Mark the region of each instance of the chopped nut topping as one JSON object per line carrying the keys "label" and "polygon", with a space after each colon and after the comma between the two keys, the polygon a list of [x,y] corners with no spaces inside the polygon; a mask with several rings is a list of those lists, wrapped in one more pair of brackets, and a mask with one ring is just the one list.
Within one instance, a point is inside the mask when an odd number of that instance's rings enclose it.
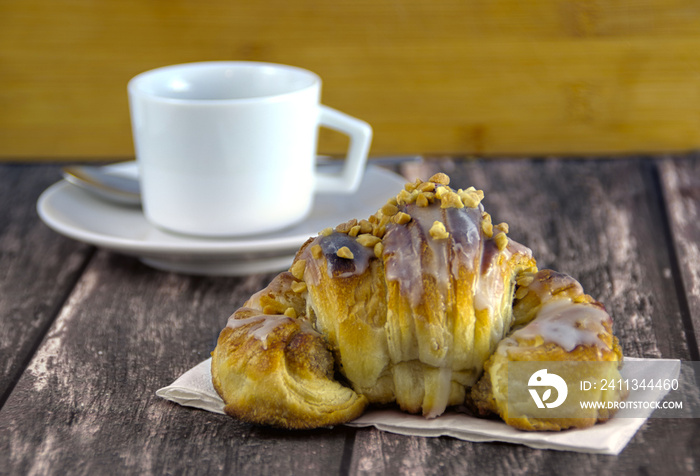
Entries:
{"label": "chopped nut topping", "polygon": [[444,185],[449,185],[450,181],[450,177],[443,173],[437,173],[430,178],[429,181],[432,182]]}
{"label": "chopped nut topping", "polygon": [[441,200],[441,208],[464,208],[464,204],[458,194],[452,191],[448,191],[442,195]]}
{"label": "chopped nut topping", "polygon": [[368,219],[369,223],[373,225],[378,223],[379,221],[379,219],[377,215],[375,214],[373,215],[371,215]]}
{"label": "chopped nut topping", "polygon": [[291,307],[288,307],[284,312],[284,314],[285,316],[290,318],[295,319],[298,317],[295,309]]}
{"label": "chopped nut topping", "polygon": [[476,208],[480,204],[483,194],[480,196],[476,190],[471,186],[468,190],[461,190],[457,192],[466,207],[471,208]]}
{"label": "chopped nut topping", "polygon": [[507,235],[503,232],[500,232],[495,235],[494,240],[499,250],[503,250],[507,247],[508,243],[508,239]]}
{"label": "chopped nut topping", "polygon": [[323,255],[322,247],[318,244],[316,244],[311,247],[311,253],[313,258],[316,259],[320,259]]}
{"label": "chopped nut topping", "polygon": [[366,247],[374,247],[377,243],[381,242],[381,239],[371,234],[362,234],[357,237],[357,242]]}
{"label": "chopped nut topping", "polygon": [[405,184],[404,188],[407,192],[411,192],[415,190],[422,182],[420,179],[416,179],[415,182],[411,183],[411,182]]}
{"label": "chopped nut topping", "polygon": [[402,212],[398,213],[392,217],[392,221],[397,224],[402,225],[408,223],[412,219],[410,215],[406,213]]}
{"label": "chopped nut topping", "polygon": [[366,220],[362,219],[364,220],[360,220],[359,224],[360,228],[360,234],[371,233],[372,229],[372,224],[370,221]]}
{"label": "chopped nut topping", "polygon": [[336,226],[335,231],[338,232],[346,234],[350,231],[351,228],[357,225],[357,219],[353,219],[349,221]]}
{"label": "chopped nut topping", "polygon": [[295,278],[299,280],[303,280],[306,264],[306,260],[301,259],[296,261],[295,261],[290,269],[290,271]]}
{"label": "chopped nut topping", "polygon": [[399,210],[398,210],[397,206],[390,203],[386,203],[381,209],[381,212],[386,216],[390,217],[398,213]]}
{"label": "chopped nut topping", "polygon": [[292,283],[291,288],[293,292],[298,293],[298,294],[303,292],[306,291],[307,287],[306,283],[303,281],[298,281],[300,282],[296,282]]}
{"label": "chopped nut topping", "polygon": [[376,243],[373,249],[375,257],[380,258],[382,258],[381,257],[383,253],[383,244],[380,240],[380,242]]}
{"label": "chopped nut topping", "polygon": [[377,224],[373,229],[372,234],[376,237],[383,238],[385,234],[386,230],[386,225],[384,224]]}
{"label": "chopped nut topping", "polygon": [[481,227],[486,237],[491,238],[493,235],[493,228],[491,216],[487,213],[485,211],[482,215],[482,218]]}
{"label": "chopped nut topping", "polygon": [[352,237],[357,237],[361,229],[360,225],[355,225],[349,230],[348,235]]}
{"label": "chopped nut topping", "polygon": [[347,246],[342,246],[336,253],[336,255],[341,258],[348,259],[352,259],[354,258],[354,254],[352,252]]}
{"label": "chopped nut topping", "polygon": [[413,192],[409,192],[405,190],[401,190],[397,196],[396,195],[397,200],[397,204],[401,205],[405,204],[409,204],[413,202],[415,199]]}
{"label": "chopped nut topping", "polygon": [[434,221],[434,222],[429,231],[430,234],[433,239],[445,239],[449,237],[449,233],[447,232],[443,223],[439,221]]}
{"label": "chopped nut topping", "polygon": [[386,232],[386,228],[387,224],[391,221],[391,217],[386,216],[382,216],[381,220],[373,227],[372,234],[377,237],[382,238]]}
{"label": "chopped nut topping", "polygon": [[417,187],[418,190],[422,192],[430,192],[434,191],[436,186],[434,182],[424,182]]}
{"label": "chopped nut topping", "polygon": [[494,226],[494,229],[501,231],[507,234],[509,231],[509,227],[507,223],[503,222],[499,224]]}
{"label": "chopped nut topping", "polygon": [[430,203],[425,193],[420,193],[422,194],[419,194],[416,200],[416,205],[419,207],[425,207],[429,206]]}
{"label": "chopped nut topping", "polygon": [[333,233],[333,229],[329,227],[327,228],[326,228],[319,233],[319,235],[326,236],[328,236],[332,234]]}
{"label": "chopped nut topping", "polygon": [[435,197],[439,199],[442,199],[443,196],[450,191],[450,189],[446,187],[437,187],[434,193],[435,193]]}

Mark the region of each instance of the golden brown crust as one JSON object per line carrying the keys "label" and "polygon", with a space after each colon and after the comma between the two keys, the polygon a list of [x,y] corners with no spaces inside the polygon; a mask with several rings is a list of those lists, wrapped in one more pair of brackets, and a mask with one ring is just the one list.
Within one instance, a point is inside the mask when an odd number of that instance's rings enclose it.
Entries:
{"label": "golden brown crust", "polygon": [[231,317],[229,325],[221,332],[216,348],[212,354],[212,381],[217,392],[225,398],[225,413],[250,422],[293,429],[313,428],[339,424],[358,417],[367,405],[366,398],[341,385],[333,379],[333,358],[321,336],[297,319],[276,315],[262,315],[256,309],[242,308]]}
{"label": "golden brown crust", "polygon": [[[568,397],[570,407],[565,407],[566,418],[537,417],[525,411],[520,412],[508,399],[508,364],[514,362],[573,362],[610,363],[610,365],[576,366],[569,368],[569,372],[584,370],[597,373],[597,377],[615,381],[620,378],[619,371],[623,359],[619,342],[612,332],[612,320],[602,305],[584,293],[580,284],[569,276],[549,270],[542,270],[537,273],[523,274],[519,280],[521,286],[517,292],[514,307],[515,320],[518,325],[510,336],[500,342],[496,350],[486,363],[483,376],[472,389],[470,397],[474,406],[481,415],[496,413],[509,425],[522,430],[541,430],[556,431],[572,428],[586,428],[610,418],[614,412],[604,409],[582,410],[578,402],[591,399],[591,395],[575,394]],[[596,401],[622,400],[626,396],[615,390],[605,391],[597,390]],[[561,375],[566,381],[579,381],[582,375],[566,375]]]}
{"label": "golden brown crust", "polygon": [[[212,363],[213,384],[226,403],[226,412],[251,422],[294,428],[333,425],[357,417],[368,403],[397,403],[403,410],[435,418],[449,406],[464,403],[470,392],[481,412],[500,412],[495,382],[483,377],[471,391],[486,366],[488,376],[496,376],[493,358],[513,326],[522,326],[536,319],[539,310],[553,299],[568,299],[575,305],[599,306],[573,280],[550,273],[536,273],[536,263],[529,249],[508,238],[508,224],[494,225],[482,206],[483,192],[473,188],[453,190],[446,174],[436,174],[427,182],[411,182],[376,213],[364,220],[351,220],[308,240],[300,249],[289,272],[282,273],[238,310],[221,333]],[[530,351],[524,358],[556,357],[561,359],[590,357],[579,349],[558,354],[556,350],[543,346]],[[521,427],[528,426],[507,415],[506,422]],[[342,374],[345,386],[333,377],[336,372]],[[612,339],[609,321],[605,329]],[[528,429],[541,429],[536,422]]]}

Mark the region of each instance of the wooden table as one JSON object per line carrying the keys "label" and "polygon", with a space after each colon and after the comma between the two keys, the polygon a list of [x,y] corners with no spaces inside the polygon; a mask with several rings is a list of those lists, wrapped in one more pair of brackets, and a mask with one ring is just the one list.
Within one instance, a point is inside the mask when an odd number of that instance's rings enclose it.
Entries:
{"label": "wooden table", "polygon": [[[451,438],[406,437],[370,429],[337,428],[292,432],[255,427],[228,417],[178,406],[156,397],[153,392],[208,356],[226,319],[248,296],[266,284],[275,274],[223,278],[188,276],[153,270],[134,258],[98,249],[58,235],[40,221],[34,209],[39,193],[60,178],[59,165],[26,165],[0,164],[0,474],[209,474],[221,472],[240,474],[519,474],[542,473],[575,474],[697,474],[700,470],[700,420],[687,419],[649,419],[619,457],[535,449],[506,443],[471,443]],[[577,277],[588,292],[606,304],[627,356],[700,360],[700,161],[695,153],[685,155],[585,160],[573,159],[464,160],[445,158],[401,166],[400,171],[410,179],[442,170],[450,174],[455,186],[473,185],[486,191],[485,205],[495,220],[509,222],[512,238],[531,247],[541,267],[551,267]]]}

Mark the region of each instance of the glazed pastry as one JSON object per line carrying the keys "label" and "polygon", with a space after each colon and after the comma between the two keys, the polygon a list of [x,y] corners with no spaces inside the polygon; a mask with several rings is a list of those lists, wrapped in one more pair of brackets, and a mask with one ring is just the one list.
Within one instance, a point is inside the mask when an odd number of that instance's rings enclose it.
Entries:
{"label": "glazed pastry", "polygon": [[[403,410],[430,418],[440,416],[447,407],[477,400],[481,412],[499,412],[498,400],[490,391],[500,386],[486,384],[488,378],[497,378],[499,372],[483,373],[486,361],[495,370],[492,354],[501,352],[509,338],[521,342],[515,334],[508,337],[512,327],[543,320],[529,296],[549,296],[547,280],[535,279],[536,263],[529,249],[508,238],[506,223],[495,225],[482,206],[483,193],[473,188],[453,190],[446,174],[436,174],[429,181],[410,183],[374,215],[365,220],[351,220],[308,240],[297,254],[290,270],[277,276],[268,287],[252,296],[229,320],[212,355],[213,385],[226,403],[226,413],[251,422],[293,428],[310,428],[340,424],[359,416],[368,404],[396,403]],[[604,326],[594,329],[606,343],[612,339],[611,329]],[[578,352],[578,346],[564,353]]]}
{"label": "glazed pastry", "polygon": [[[523,430],[543,430],[556,431],[571,428],[584,428],[609,419],[614,413],[606,408],[581,408],[580,401],[615,402],[627,398],[618,386],[604,388],[598,384],[585,391],[578,386],[569,384],[567,397],[558,411],[563,417],[548,417],[550,411],[534,412],[529,397],[518,402],[512,395],[509,401],[509,364],[516,362],[560,362],[558,374],[565,382],[599,381],[617,382],[621,378],[619,371],[623,357],[617,338],[612,334],[612,320],[601,304],[584,293],[580,283],[569,276],[549,270],[543,270],[537,273],[526,273],[518,277],[518,284],[514,304],[514,331],[498,344],[496,351],[486,362],[484,374],[471,392],[472,402],[481,414],[497,413],[507,424]],[[514,385],[526,385],[528,380],[511,377]]]}

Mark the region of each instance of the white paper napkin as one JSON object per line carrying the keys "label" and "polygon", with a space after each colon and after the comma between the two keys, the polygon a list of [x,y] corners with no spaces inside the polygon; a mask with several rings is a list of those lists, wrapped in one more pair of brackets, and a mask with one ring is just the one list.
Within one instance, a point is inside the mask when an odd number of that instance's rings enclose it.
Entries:
{"label": "white paper napkin", "polygon": [[[496,441],[521,444],[540,449],[549,449],[615,455],[620,453],[653,411],[649,410],[643,413],[635,409],[635,415],[644,415],[633,418],[625,416],[626,410],[622,410],[608,422],[585,429],[556,432],[526,432],[515,429],[500,421],[476,418],[462,413],[448,412],[435,419],[427,419],[421,416],[408,414],[397,410],[371,410],[346,425],[356,427],[373,426],[380,430],[400,434],[429,437],[448,436],[472,442]],[[223,414],[224,403],[211,384],[211,358],[189,370],[171,384],[156,391],[156,395],[179,404]],[[622,377],[629,379],[665,379],[677,377],[680,371],[680,360],[624,358],[628,362],[639,362],[634,365],[622,367]],[[639,392],[631,391],[627,400],[661,401],[669,391]]]}

